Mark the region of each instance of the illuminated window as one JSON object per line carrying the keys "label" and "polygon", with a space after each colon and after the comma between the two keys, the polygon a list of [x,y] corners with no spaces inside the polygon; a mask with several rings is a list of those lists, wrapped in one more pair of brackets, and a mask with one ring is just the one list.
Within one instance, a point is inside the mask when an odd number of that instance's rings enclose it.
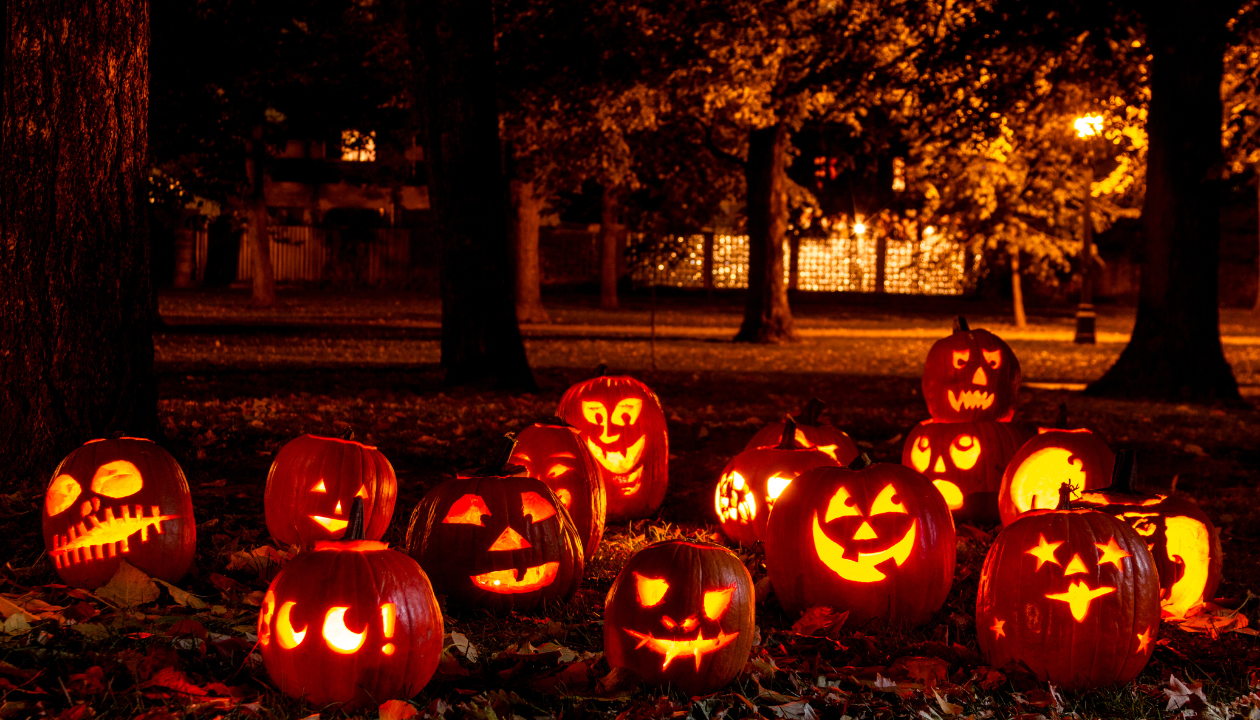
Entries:
{"label": "illuminated window", "polygon": [[906,186],[905,179],[905,162],[903,158],[899,157],[895,157],[892,163],[893,173],[892,186],[892,190],[896,192],[904,191]]}
{"label": "illuminated window", "polygon": [[341,160],[352,162],[374,162],[376,158],[374,136],[374,132],[363,134],[356,130],[344,130],[341,135]]}

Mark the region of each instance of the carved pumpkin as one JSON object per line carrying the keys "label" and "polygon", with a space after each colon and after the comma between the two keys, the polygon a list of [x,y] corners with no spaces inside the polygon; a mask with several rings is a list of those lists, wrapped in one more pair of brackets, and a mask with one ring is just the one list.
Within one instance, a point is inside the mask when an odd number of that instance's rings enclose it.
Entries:
{"label": "carved pumpkin", "polygon": [[921,474],[900,465],[872,464],[865,453],[847,467],[818,467],[797,477],[778,498],[767,527],[765,563],[777,597],[790,618],[817,605],[848,611],[850,622],[861,624],[875,619],[896,626],[924,624],[942,605],[953,580],[955,561],[955,532],[952,518],[941,494]]}
{"label": "carved pumpkin", "polygon": [[[792,418],[796,426],[795,441],[802,448],[815,448],[830,455],[837,464],[848,464],[859,455],[858,447],[847,433],[821,421],[820,416],[826,406],[820,399],[814,398],[808,402],[799,417]],[[786,420],[763,427],[747,444],[744,449],[773,448],[780,444]]]}
{"label": "carved pumpkin", "polygon": [[764,538],[768,518],[775,501],[792,480],[805,471],[818,466],[838,466],[832,455],[818,447],[801,447],[797,445],[795,423],[789,418],[783,425],[780,444],[776,447],[745,450],[729,462],[722,472],[715,492],[715,506],[724,534],[742,545],[749,545]]}
{"label": "carved pumpkin", "polygon": [[1009,460],[1032,434],[1032,429],[1023,423],[1005,422],[969,422],[947,423],[927,419],[910,431],[903,448],[902,463],[922,473],[930,479],[944,497],[956,520],[982,524],[993,524],[999,521],[998,500],[1003,473]]}
{"label": "carved pumpkin", "polygon": [[948,422],[1001,421],[1013,418],[1020,381],[1020,369],[1018,361],[1009,346],[997,336],[985,330],[971,330],[964,317],[958,316],[953,334],[936,342],[928,352],[922,382],[923,395],[933,420]]}
{"label": "carved pumpkin", "polygon": [[1111,477],[1115,456],[1103,440],[1085,428],[1066,429],[1066,417],[1062,415],[1061,428],[1041,428],[1039,434],[1028,440],[1010,459],[1001,481],[999,502],[1002,524],[1009,524],[1020,514],[1032,509],[1049,509],[1057,506],[1060,488],[1065,482],[1073,486],[1073,500],[1079,499],[1079,492],[1105,486]]}
{"label": "carved pumpkin", "polygon": [[418,693],[434,675],[442,651],[443,617],[429,580],[416,561],[378,541],[362,540],[362,498],[358,498],[348,516],[355,514],[344,540],[322,541],[291,559],[273,580],[263,600],[258,626],[258,644],[266,669],[277,686],[290,697],[304,699],[315,708],[335,703],[345,710],[376,705],[390,699],[407,699]]}
{"label": "carved pumpkin", "polygon": [[510,462],[524,467],[526,475],[540,480],[547,484],[568,511],[582,539],[587,558],[594,557],[602,538],[607,510],[607,499],[603,479],[590,453],[580,435],[562,419],[552,418],[522,429],[516,436],[517,443]]}
{"label": "carved pumpkin", "polygon": [[999,668],[1012,661],[1025,663],[1037,677],[1061,687],[1083,689],[1130,682],[1143,668],[1154,650],[1160,623],[1159,584],[1154,561],[1142,538],[1126,523],[1100,511],[1072,508],[1069,488],[1064,486],[1059,510],[1031,510],[1001,531],[988,552],[980,579],[975,620],[979,643],[988,664]]}
{"label": "carved pumpkin", "polygon": [[1180,619],[1205,601],[1212,598],[1219,584],[1222,565],[1222,554],[1219,533],[1207,515],[1192,501],[1160,494],[1147,494],[1134,489],[1135,465],[1132,450],[1120,450],[1117,456],[1111,485],[1101,490],[1082,493],[1077,504],[1110,514],[1132,526],[1151,552],[1159,575],[1161,602],[1164,614]]}
{"label": "carved pumpkin", "polygon": [[380,540],[392,520],[397,492],[397,480],[392,466],[382,453],[374,447],[351,441],[306,434],[292,440],[282,447],[271,467],[264,492],[264,505],[266,524],[273,539],[282,546],[291,545],[309,548],[319,541],[343,537],[348,521],[348,512],[356,497],[363,500],[365,509],[366,540]]}
{"label": "carved pumpkin", "polygon": [[654,544],[631,556],[617,577],[606,599],[604,622],[604,651],[610,666],[631,669],[649,683],[672,683],[690,695],[708,694],[733,680],[748,660],[755,635],[753,583],[748,572],[735,554],[717,545],[676,540]]}
{"label": "carved pumpkin", "polygon": [[94,589],[110,581],[124,559],[152,577],[175,583],[185,575],[195,558],[196,528],[188,484],[180,466],[170,454],[147,439],[126,438],[93,440],[70,453],[55,470],[46,492],[42,518],[45,547],[60,577],[71,586]]}
{"label": "carved pumpkin", "polygon": [[506,464],[515,443],[509,437],[489,464],[470,477],[447,481],[427,492],[413,512],[406,539],[408,552],[425,569],[437,593],[446,595],[463,606],[496,610],[529,610],[548,598],[569,599],[576,592],[584,571],[583,544],[566,509],[547,485],[538,479],[511,475],[523,469]]}

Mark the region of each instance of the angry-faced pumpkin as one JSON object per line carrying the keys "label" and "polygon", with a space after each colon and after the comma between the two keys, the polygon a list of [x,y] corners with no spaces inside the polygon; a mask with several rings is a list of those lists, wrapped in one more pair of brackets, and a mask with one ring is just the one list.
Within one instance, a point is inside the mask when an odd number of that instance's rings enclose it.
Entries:
{"label": "angry-faced pumpkin", "polygon": [[1077,504],[1104,512],[1130,524],[1151,551],[1159,575],[1161,603],[1164,614],[1176,618],[1182,618],[1214,595],[1219,584],[1223,560],[1219,532],[1206,514],[1191,500],[1166,495],[1144,493],[1134,487],[1136,472],[1133,451],[1125,449],[1117,454],[1112,482],[1107,488],[1081,494]]}
{"label": "angry-faced pumpkin", "polygon": [[389,549],[386,544],[362,539],[362,499],[356,499],[344,540],[318,541],[314,549],[298,554],[281,569],[264,596],[258,624],[258,646],[269,675],[283,692],[317,707],[333,704],[345,710],[377,705],[389,699],[407,699],[418,693],[434,674],[442,652],[443,620],[434,592],[423,570],[408,555]]}
{"label": "angry-faced pumpkin", "polygon": [[797,444],[795,423],[789,418],[783,426],[780,443],[775,447],[746,450],[732,459],[722,471],[715,493],[715,507],[723,532],[730,538],[744,546],[763,540],[768,518],[775,502],[794,478],[813,467],[838,465],[832,455],[817,447],[802,447]]}
{"label": "angry-faced pumpkin", "polygon": [[[798,446],[805,448],[815,448],[830,455],[837,464],[846,465],[858,456],[860,450],[848,434],[822,421],[821,415],[826,406],[819,398],[813,398],[806,405],[799,416],[790,419],[796,424],[795,439]],[[745,450],[776,447],[780,444],[786,420],[765,427],[756,433],[745,446]]]}
{"label": "angry-faced pumpkin", "polygon": [[540,480],[547,484],[568,511],[582,539],[587,558],[594,557],[602,538],[607,510],[607,498],[603,479],[583,439],[570,425],[560,418],[551,418],[526,427],[517,433],[515,450],[509,462],[524,467],[526,475]]}
{"label": "angry-faced pumpkin", "polygon": [[70,453],[57,467],[47,489],[42,515],[43,536],[48,554],[61,578],[69,585],[93,590],[111,580],[123,559],[152,577],[175,583],[186,574],[195,557],[196,528],[188,483],[179,465],[169,453],[147,439],[125,438],[93,440]]}
{"label": "angry-faced pumpkin", "polygon": [[1066,482],[1073,487],[1073,500],[1078,499],[1081,492],[1105,486],[1111,478],[1115,455],[1099,436],[1086,429],[1042,428],[1039,433],[1025,442],[1011,458],[1002,477],[998,501],[1002,524],[1009,524],[1022,513],[1035,509],[1048,509],[1057,507],[1060,487]]}
{"label": "angry-faced pumpkin", "polygon": [[397,492],[397,480],[391,464],[377,448],[352,441],[306,434],[292,440],[282,447],[271,467],[264,492],[264,505],[266,524],[273,539],[282,546],[293,545],[310,549],[317,541],[341,538],[347,526],[349,509],[356,498],[364,500],[365,512],[366,540],[380,540],[392,520]]}
{"label": "angry-faced pumpkin", "polygon": [[655,512],[662,503],[668,484],[668,438],[666,420],[659,399],[646,385],[631,377],[601,375],[571,386],[564,394],[558,406],[557,415],[575,427],[581,435],[600,469],[607,492],[607,516],[610,521],[646,517]]}
{"label": "angry-faced pumpkin", "polygon": [[848,611],[850,621],[859,624],[874,620],[898,626],[923,624],[942,606],[952,582],[955,564],[955,533],[952,516],[941,494],[920,474],[901,465],[872,464],[865,453],[847,467],[818,467],[797,477],[778,498],[767,525],[765,563],[776,594],[790,618],[813,606],[825,606]]}
{"label": "angry-faced pumpkin", "polygon": [[921,423],[910,432],[903,448],[902,464],[925,475],[944,497],[956,520],[982,524],[993,524],[999,521],[998,500],[1003,473],[1009,460],[1034,431],[1024,423],[1004,422],[940,422],[929,419]]}
{"label": "angry-faced pumpkin", "polygon": [[1065,486],[1059,510],[1031,510],[1002,530],[989,550],[981,573],[976,613],[976,630],[987,664],[1000,668],[1011,662],[1023,662],[1038,678],[1064,688],[1085,689],[1129,682],[1144,668],[1154,650],[1160,623],[1159,584],[1154,561],[1142,538],[1127,524],[1106,513],[1072,507],[1068,490]]}
{"label": "angry-faced pumpkin", "polygon": [[690,695],[709,693],[731,682],[748,661],[755,633],[753,587],[751,577],[736,555],[724,548],[713,544],[674,540],[651,545],[630,558],[615,580],[606,600],[604,623],[604,652],[610,666],[630,669],[649,683],[674,685]]}
{"label": "angry-faced pumpkin", "polygon": [[922,380],[923,395],[932,418],[942,422],[1009,421],[1014,415],[1020,381],[1020,365],[1009,346],[997,336],[985,330],[971,330],[964,317],[958,316],[953,334],[936,342],[928,353]]}

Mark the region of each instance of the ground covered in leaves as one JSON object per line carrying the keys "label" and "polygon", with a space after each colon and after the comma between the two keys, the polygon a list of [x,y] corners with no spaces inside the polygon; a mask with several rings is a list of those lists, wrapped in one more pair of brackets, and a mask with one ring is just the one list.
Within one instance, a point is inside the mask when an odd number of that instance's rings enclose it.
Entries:
{"label": "ground covered in leaves", "polygon": [[[1260,415],[1253,406],[1201,406],[1091,399],[1069,390],[1100,375],[1119,353],[1133,316],[1118,310],[1100,317],[1100,345],[1073,346],[1068,315],[1037,317],[1022,331],[964,301],[797,305],[803,341],[773,348],[730,344],[740,311],[731,298],[660,298],[654,335],[647,298],[634,298],[622,312],[598,312],[582,296],[552,299],[552,324],[525,328],[528,350],[541,390],[525,396],[441,386],[436,301],[408,294],[282,294],[282,307],[262,313],[245,309],[246,295],[223,292],[165,294],[160,308],[166,324],[155,337],[164,445],[181,461],[194,492],[199,544],[195,570],[176,587],[127,576],[93,594],[60,586],[39,537],[42,488],[24,488],[0,497],[8,559],[0,592],[0,717],[304,717],[322,711],[277,694],[255,652],[255,625],[263,590],[287,555],[266,534],[261,501],[268,466],[281,444],[302,433],[347,436],[376,445],[391,459],[401,483],[395,518],[385,540],[400,545],[408,515],[423,493],[459,469],[479,464],[497,437],[553,413],[561,392],[601,362],[648,382],[665,404],[671,442],[670,491],[657,518],[611,527],[575,599],[528,615],[495,616],[446,610],[447,649],[435,680],[414,700],[381,708],[381,717],[474,718],[746,718],[1157,717],[1178,715],[1260,717],[1260,646],[1248,623],[1256,619],[1260,572]],[[818,396],[829,403],[832,422],[847,431],[878,461],[898,462],[905,434],[927,414],[918,391],[923,357],[957,311],[1009,338],[1025,370],[1018,418],[1049,425],[1065,401],[1074,423],[1093,428],[1114,446],[1136,448],[1142,484],[1197,500],[1221,529],[1226,565],[1216,610],[1182,626],[1164,623],[1159,647],[1146,671],[1131,686],[1081,693],[1060,692],[1012,668],[988,668],[978,654],[973,615],[980,566],[996,528],[959,527],[957,574],[948,603],[928,625],[906,633],[852,625],[825,611],[801,619],[786,617],[763,581],[758,587],[759,643],[739,680],[712,697],[691,698],[611,672],[601,655],[603,598],[628,555],[652,541],[681,536],[721,541],[712,513],[712,492],[721,468],[758,428]],[[1260,323],[1246,313],[1224,313],[1225,350],[1248,397],[1260,387]],[[755,580],[765,578],[758,547],[740,552]]]}

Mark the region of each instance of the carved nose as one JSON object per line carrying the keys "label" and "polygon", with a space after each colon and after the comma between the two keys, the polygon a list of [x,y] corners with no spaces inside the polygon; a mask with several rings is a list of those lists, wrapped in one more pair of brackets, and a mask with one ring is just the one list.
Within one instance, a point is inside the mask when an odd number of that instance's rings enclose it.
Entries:
{"label": "carved nose", "polygon": [[973,376],[972,381],[973,384],[982,386],[987,385],[987,375],[982,366],[979,366]]}
{"label": "carved nose", "polygon": [[874,539],[878,537],[872,526],[865,520],[854,534],[853,538],[857,540]]}
{"label": "carved nose", "polygon": [[938,457],[936,462],[933,468],[933,472],[945,472],[946,468],[942,457]]}

